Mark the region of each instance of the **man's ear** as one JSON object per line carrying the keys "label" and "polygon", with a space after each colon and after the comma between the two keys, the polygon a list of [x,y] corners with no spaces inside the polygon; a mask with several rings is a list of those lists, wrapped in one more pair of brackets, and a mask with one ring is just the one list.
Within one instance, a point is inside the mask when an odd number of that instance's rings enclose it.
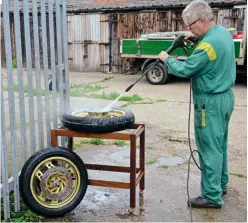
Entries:
{"label": "man's ear", "polygon": [[206,19],[205,21],[205,18],[202,17],[201,16],[199,20],[203,23],[205,23]]}

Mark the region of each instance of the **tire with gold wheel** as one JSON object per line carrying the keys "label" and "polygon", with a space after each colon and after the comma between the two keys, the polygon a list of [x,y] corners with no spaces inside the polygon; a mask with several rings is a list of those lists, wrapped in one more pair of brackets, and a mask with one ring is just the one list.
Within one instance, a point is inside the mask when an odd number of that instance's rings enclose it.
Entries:
{"label": "tire with gold wheel", "polygon": [[53,217],[62,216],[74,209],[82,200],[86,192],[88,184],[88,175],[87,170],[82,160],[76,153],[72,152],[65,148],[61,147],[48,147],[33,154],[27,161],[22,169],[20,177],[20,192],[24,202],[35,213],[45,216]]}
{"label": "tire with gold wheel", "polygon": [[134,125],[135,118],[134,114],[130,110],[121,108],[115,108],[104,111],[98,108],[97,109],[91,108],[89,109],[84,109],[74,112],[70,114],[64,114],[62,117],[62,121],[63,125],[67,128],[78,132],[97,133],[108,133],[112,132],[119,131],[129,128],[133,123]]}

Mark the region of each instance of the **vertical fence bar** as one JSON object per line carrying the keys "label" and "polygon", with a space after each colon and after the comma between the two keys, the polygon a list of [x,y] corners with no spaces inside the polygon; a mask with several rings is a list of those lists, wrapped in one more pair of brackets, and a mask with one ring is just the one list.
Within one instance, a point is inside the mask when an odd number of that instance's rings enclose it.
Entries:
{"label": "vertical fence bar", "polygon": [[[56,23],[57,45],[58,65],[59,77],[59,83],[60,101],[60,123],[61,121],[63,112],[64,114],[63,107],[64,109],[63,102],[63,78],[62,71],[63,67],[62,60],[62,48],[61,25],[61,0],[56,0]],[[64,141],[63,137],[61,143],[63,147],[64,145]]]}
{"label": "vertical fence bar", "polygon": [[[4,220],[6,220],[10,217],[9,204],[9,197],[8,178],[7,152],[6,149],[6,141],[5,122],[4,102],[3,92],[2,75],[1,55],[1,52],[0,54],[0,77],[1,75],[0,82],[1,106],[0,111],[1,109],[1,140],[0,138],[1,144],[1,173],[3,185],[3,193],[1,197],[3,197],[3,204],[4,216]],[[0,17],[0,31],[1,29],[1,21],[2,19]],[[0,13],[2,8],[0,3]],[[0,43],[1,45],[1,40],[2,36],[0,36]]]}
{"label": "vertical fence bar", "polygon": [[62,44],[61,35],[61,19],[60,10],[61,2],[60,0],[56,0],[56,26],[57,46],[58,64],[59,78],[59,82],[60,100],[60,117],[61,117],[63,112],[62,109],[63,109],[62,102],[63,102],[62,99],[63,99],[62,94],[63,93],[62,90],[62,52],[61,48]]}
{"label": "vertical fence bar", "polygon": [[64,102],[64,112],[69,112],[70,110],[70,100],[69,83],[69,79],[68,60],[68,35],[67,24],[66,5],[66,1],[62,1],[62,28],[63,44],[63,48],[64,54],[63,52],[64,71],[65,83]]}
{"label": "vertical fence bar", "polygon": [[30,129],[31,150],[32,155],[36,150],[35,135],[35,130],[34,108],[33,89],[32,70],[31,52],[30,37],[30,23],[29,18],[30,20],[29,13],[29,4],[28,0],[25,0],[23,1],[24,5],[24,20],[25,40],[26,60],[27,67],[28,87],[28,93],[29,109]]}
{"label": "vertical fence bar", "polygon": [[[4,100],[2,88],[2,75],[1,78],[1,121],[1,169],[3,185],[3,195],[0,197],[3,197],[3,201],[4,207],[3,205],[4,213],[4,219],[6,220],[10,217],[9,204],[9,197],[8,178],[8,166],[6,146],[6,141],[5,122],[4,101]],[[1,59],[0,61],[0,68],[1,68]],[[0,73],[1,73],[1,69],[0,69]],[[1,58],[1,54],[0,56]]]}
{"label": "vertical fence bar", "polygon": [[43,125],[42,104],[42,97],[41,84],[41,80],[40,75],[41,77],[40,66],[40,56],[39,37],[38,23],[37,6],[37,0],[33,0],[32,2],[34,3],[32,5],[33,9],[32,9],[34,36],[34,48],[36,75],[36,80],[37,98],[37,102],[38,118],[38,122],[39,142],[39,149],[40,149],[44,148],[44,144]]}
{"label": "vertical fence bar", "polygon": [[14,97],[13,80],[12,59],[11,39],[10,34],[10,28],[9,11],[8,0],[3,0],[3,10],[4,28],[5,48],[6,58],[7,72],[8,92],[9,104],[10,126],[11,136],[12,158],[13,175],[14,185],[14,201],[15,211],[19,211],[20,207],[19,193],[18,164],[16,146],[16,133],[15,129],[16,125],[15,114],[15,102]]}
{"label": "vertical fence bar", "polygon": [[44,76],[45,92],[45,96],[46,114],[46,125],[47,141],[47,145],[49,146],[51,142],[50,135],[51,124],[50,117],[50,102],[49,95],[48,76],[48,59],[47,40],[47,34],[46,15],[46,2],[45,0],[41,0],[41,12],[42,30],[42,36],[43,54],[43,70]]}
{"label": "vertical fence bar", "polygon": [[20,23],[20,15],[19,2],[18,0],[14,0],[14,13],[15,33],[16,50],[17,64],[18,80],[19,94],[19,105],[20,113],[19,111],[20,119],[20,127],[21,135],[22,155],[22,165],[24,165],[24,164],[27,159],[27,145],[26,124],[25,104],[24,99],[24,89],[23,74],[23,70],[21,46],[21,42]]}
{"label": "vertical fence bar", "polygon": [[53,11],[54,2],[51,0],[49,2],[49,24],[50,42],[51,61],[52,79],[52,92],[53,110],[53,120],[54,120],[53,124],[53,128],[57,129],[57,120],[58,116],[57,111],[57,85],[55,65],[55,47],[54,38],[55,40],[54,31],[54,15],[53,17],[54,9]]}

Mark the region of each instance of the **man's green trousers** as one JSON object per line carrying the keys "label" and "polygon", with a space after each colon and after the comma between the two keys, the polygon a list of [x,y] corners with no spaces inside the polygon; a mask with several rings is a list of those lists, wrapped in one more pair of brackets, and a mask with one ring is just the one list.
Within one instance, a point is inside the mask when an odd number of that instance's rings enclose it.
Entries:
{"label": "man's green trousers", "polygon": [[206,199],[211,202],[216,204],[223,205],[224,202],[221,196],[223,191],[227,187],[229,175],[228,172],[228,153],[227,149],[228,137],[228,126],[231,115],[234,108],[234,96],[231,89],[225,92],[216,94],[193,94],[195,113],[194,121],[195,127],[195,138],[198,151],[201,155],[200,164],[201,168],[204,169],[201,173],[201,197]]}

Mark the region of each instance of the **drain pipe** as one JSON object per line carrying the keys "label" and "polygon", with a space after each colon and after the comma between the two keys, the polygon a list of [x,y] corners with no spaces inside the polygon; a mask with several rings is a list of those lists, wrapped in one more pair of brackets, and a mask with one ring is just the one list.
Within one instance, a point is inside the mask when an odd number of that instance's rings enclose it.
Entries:
{"label": "drain pipe", "polygon": [[109,72],[107,73],[111,73],[112,71],[113,54],[112,56],[113,53],[112,51],[113,41],[113,24],[118,22],[116,14],[110,14],[109,17]]}
{"label": "drain pipe", "polygon": [[109,16],[109,72],[107,73],[112,73],[112,37],[113,33],[112,29],[113,21],[113,16],[111,13]]}

